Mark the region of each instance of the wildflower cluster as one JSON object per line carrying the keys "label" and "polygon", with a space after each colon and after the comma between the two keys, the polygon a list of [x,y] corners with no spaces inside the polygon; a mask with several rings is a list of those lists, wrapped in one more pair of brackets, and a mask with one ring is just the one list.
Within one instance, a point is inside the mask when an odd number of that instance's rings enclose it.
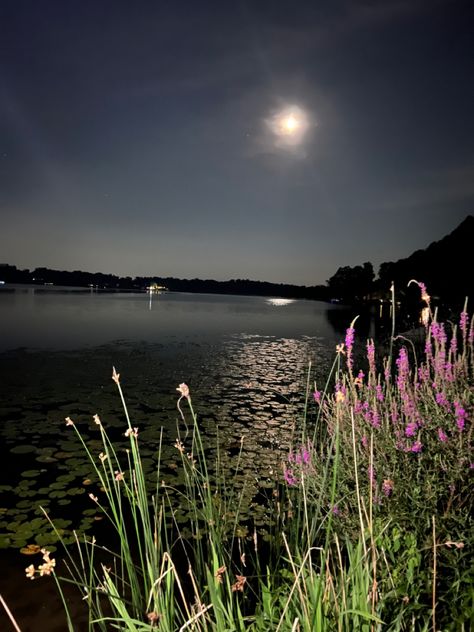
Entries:
{"label": "wildflower cluster", "polygon": [[305,444],[307,445],[302,445],[296,450],[291,450],[287,457],[287,461],[283,466],[283,473],[285,481],[289,486],[295,486],[299,484],[304,476],[313,472],[312,457],[312,447],[310,443]]}
{"label": "wildflower cluster", "polygon": [[50,557],[50,552],[45,549],[41,549],[41,553],[43,554],[43,564],[39,564],[37,568],[32,564],[25,569],[26,577],[32,580],[38,575],[40,576],[51,575],[54,571],[56,564],[56,560]]}
{"label": "wildflower cluster", "polygon": [[[456,498],[461,503],[466,474],[472,462],[470,441],[474,408],[474,391],[469,386],[474,354],[470,336],[473,328],[465,308],[460,317],[458,326],[440,322],[431,314],[425,325],[424,358],[416,357],[414,346],[408,339],[396,338],[399,342],[393,363],[385,360],[382,373],[377,370],[374,340],[367,341],[365,366],[357,371],[352,353],[354,341],[354,321],[346,332],[345,342],[338,347],[338,354],[345,350],[347,370],[341,369],[337,373],[332,394],[315,391],[313,397],[319,408],[319,413],[330,434],[334,436],[337,422],[340,428],[341,454],[347,464],[343,471],[353,472],[355,466],[360,470],[362,487],[371,490],[375,504],[383,505],[399,494],[398,504],[402,496],[409,512],[413,494],[412,480],[416,480],[417,502],[424,512],[429,506],[423,504],[428,497],[433,511],[441,505],[453,513]],[[293,463],[295,457],[291,452],[284,473],[286,484],[298,485],[300,476]],[[425,286],[417,282],[426,306],[430,307],[430,298]],[[347,480],[347,491],[353,484]],[[357,447],[354,455],[353,441]]]}

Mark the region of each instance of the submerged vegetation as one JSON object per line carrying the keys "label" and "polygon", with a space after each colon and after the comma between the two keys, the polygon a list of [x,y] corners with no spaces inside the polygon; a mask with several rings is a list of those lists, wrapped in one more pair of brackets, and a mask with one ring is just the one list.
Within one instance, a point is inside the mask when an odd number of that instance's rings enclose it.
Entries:
{"label": "submerged vegetation", "polygon": [[[232,631],[361,631],[470,630],[474,624],[473,519],[472,479],[474,464],[471,448],[474,406],[474,326],[465,306],[457,323],[439,323],[423,283],[419,284],[424,304],[424,347],[419,353],[409,338],[392,336],[389,353],[379,358],[373,340],[368,341],[363,359],[355,353],[356,320],[348,327],[325,385],[312,385],[311,373],[301,422],[295,427],[292,447],[270,485],[266,501],[269,526],[264,538],[253,515],[243,512],[246,481],[239,476],[239,458],[246,446],[240,445],[232,478],[223,464],[219,450],[208,451],[187,384],[178,385],[179,426],[174,448],[179,459],[183,485],[175,489],[160,476],[161,444],[157,454],[156,476],[152,493],[144,470],[140,431],[129,417],[118,372],[112,371],[126,417],[127,450],[118,450],[99,416],[93,416],[101,437],[100,450],[92,449],[71,417],[66,419],[67,432],[78,433],[100,491],[88,494],[94,512],[103,518],[97,537],[81,536],[55,552],[29,545],[43,559],[26,567],[27,578],[52,575],[62,595],[66,583],[75,585],[83,601],[89,630]],[[77,630],[64,597],[69,631]],[[45,515],[61,540],[61,528],[45,511]]]}

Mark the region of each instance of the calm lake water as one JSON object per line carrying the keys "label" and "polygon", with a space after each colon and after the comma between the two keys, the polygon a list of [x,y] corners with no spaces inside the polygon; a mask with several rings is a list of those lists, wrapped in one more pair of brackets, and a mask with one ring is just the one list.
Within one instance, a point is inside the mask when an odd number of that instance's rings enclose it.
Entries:
{"label": "calm lake water", "polygon": [[[83,483],[91,473],[80,444],[64,422],[66,415],[74,419],[97,455],[100,450],[98,430],[91,417],[98,412],[114,440],[125,447],[125,419],[115,385],[111,379],[112,365],[119,370],[133,425],[137,426],[146,467],[153,472],[162,428],[163,475],[179,486],[177,463],[179,455],[174,447],[179,421],[176,386],[183,381],[189,385],[201,427],[208,441],[211,456],[218,443],[230,472],[242,440],[245,454],[240,466],[247,477],[250,471],[249,501],[278,474],[279,465],[291,442],[295,424],[301,419],[309,361],[313,368],[312,378],[323,382],[334,356],[335,345],[342,340],[351,315],[343,308],[318,302],[252,297],[164,293],[150,297],[145,294],[79,292],[20,287],[12,291],[0,290],[0,455],[3,465],[0,477],[0,547],[19,547],[32,540],[39,528],[37,506],[45,505],[66,521],[64,528],[90,529],[92,520],[90,502]],[[76,523],[67,512],[82,507],[86,513]]]}
{"label": "calm lake water", "polygon": [[340,307],[320,302],[260,297],[211,295],[178,293],[166,293],[155,295],[129,293],[102,293],[67,290],[45,290],[41,287],[15,286],[13,290],[0,289],[0,352],[20,348],[57,350],[86,348],[119,341],[165,344],[174,340],[207,342],[219,340],[224,336],[258,336],[299,339],[306,336],[333,342],[334,327],[328,318],[328,312],[342,312]]}

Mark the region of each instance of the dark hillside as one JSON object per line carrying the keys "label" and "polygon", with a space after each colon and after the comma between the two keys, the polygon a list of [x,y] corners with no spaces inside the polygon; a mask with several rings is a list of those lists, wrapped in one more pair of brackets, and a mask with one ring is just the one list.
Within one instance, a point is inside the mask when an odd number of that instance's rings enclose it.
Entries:
{"label": "dark hillside", "polygon": [[405,288],[410,279],[416,279],[425,282],[431,295],[440,297],[443,302],[458,303],[462,302],[466,296],[470,296],[474,301],[474,217],[470,214],[456,229],[440,240],[432,243],[425,249],[416,251],[408,257],[394,262],[383,263],[379,269],[380,287],[388,287],[393,280],[399,289]]}

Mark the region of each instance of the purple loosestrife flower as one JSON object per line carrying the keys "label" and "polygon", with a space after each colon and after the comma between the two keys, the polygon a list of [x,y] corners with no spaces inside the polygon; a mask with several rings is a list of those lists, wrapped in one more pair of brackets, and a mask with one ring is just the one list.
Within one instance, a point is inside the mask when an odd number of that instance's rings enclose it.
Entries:
{"label": "purple loosestrife flower", "polygon": [[347,327],[345,341],[346,350],[351,349],[352,349],[354,341],[355,330],[351,325],[348,329]]}
{"label": "purple loosestrife flower", "polygon": [[418,280],[412,279],[408,282],[408,286],[409,286],[413,283],[415,283],[420,289],[421,294],[421,298],[429,307],[430,301],[430,296],[427,291],[427,289],[425,283],[417,281]]}
{"label": "purple loosestrife flower", "polygon": [[360,401],[356,401],[354,408],[354,413],[357,414],[361,413],[363,410],[363,403]]}
{"label": "purple loosestrife flower", "polygon": [[419,282],[418,284],[420,288],[421,292],[421,299],[427,303],[429,306],[430,302],[430,297],[428,294],[426,286],[423,282]]}
{"label": "purple loosestrife flower", "polygon": [[425,342],[425,346],[424,350],[427,360],[433,359],[432,358],[432,348],[431,339],[428,337],[427,337]]}
{"label": "purple loosestrife flower", "polygon": [[309,441],[307,445],[303,445],[295,451],[290,451],[288,455],[288,462],[291,467],[284,466],[284,477],[288,485],[294,485],[299,482],[298,475],[299,474],[303,475],[311,471],[311,461],[312,455]]}
{"label": "purple loosestrife flower", "polygon": [[392,408],[390,415],[391,420],[393,424],[396,424],[398,422],[399,418],[399,414],[397,409],[395,405],[393,405]]}
{"label": "purple loosestrife flower", "polygon": [[316,403],[320,404],[321,400],[321,392],[317,390],[315,390],[313,394],[314,399]]}
{"label": "purple loosestrife flower", "polygon": [[440,428],[438,428],[438,437],[441,442],[443,442],[443,443],[448,441],[448,437],[446,433]]}
{"label": "purple loosestrife flower", "polygon": [[449,410],[451,407],[444,393],[442,392],[437,392],[435,396],[436,402],[439,406],[441,406],[447,410]]}
{"label": "purple loosestrife flower", "polygon": [[311,454],[308,448],[304,446],[301,448],[301,452],[302,462],[305,464],[309,464],[311,458]]}
{"label": "purple loosestrife flower", "polygon": [[293,486],[298,485],[299,481],[295,476],[292,470],[288,468],[284,467],[284,479],[288,486]]}
{"label": "purple loosestrife flower", "polygon": [[419,412],[418,412],[416,403],[413,397],[405,390],[402,394],[402,402],[403,412],[407,419],[413,419],[418,422],[419,416]]}
{"label": "purple loosestrife flower", "polygon": [[466,412],[461,403],[457,402],[454,402],[456,422],[456,425],[459,431],[462,432],[465,426],[465,422],[467,418],[467,416]]}
{"label": "purple loosestrife flower", "polygon": [[365,420],[375,428],[379,428],[380,426],[380,417],[378,412],[376,408],[371,409],[373,410],[368,410],[364,415]]}
{"label": "purple loosestrife flower", "polygon": [[428,381],[429,379],[429,371],[428,367],[424,366],[420,366],[418,370],[418,377],[420,382],[424,383]]}
{"label": "purple loosestrife flower", "polygon": [[410,450],[413,453],[421,453],[423,447],[420,441],[417,440],[411,447]]}
{"label": "purple loosestrife flower", "polygon": [[454,373],[454,368],[452,363],[450,362],[446,362],[444,368],[444,372],[445,380],[450,383],[454,381],[455,378]]}
{"label": "purple loosestrife flower", "polygon": [[441,345],[445,345],[447,341],[446,333],[444,327],[444,323],[437,323],[436,321],[431,324],[431,334],[433,338],[437,343]]}
{"label": "purple loosestrife flower", "polygon": [[363,435],[361,439],[361,442],[364,448],[367,448],[368,444],[368,440],[367,436]]}
{"label": "purple loosestrife flower", "polygon": [[400,391],[404,391],[406,387],[409,373],[409,364],[407,352],[405,347],[402,347],[399,352],[399,355],[396,361],[398,371],[397,380],[397,386]]}
{"label": "purple loosestrife flower", "polygon": [[457,350],[457,339],[454,333],[451,338],[450,345],[450,353],[454,355],[453,356],[456,354]]}
{"label": "purple loosestrife flower", "polygon": [[384,400],[384,395],[382,390],[382,386],[379,384],[377,384],[376,387],[376,396],[378,401],[383,402]]}
{"label": "purple loosestrife flower", "polygon": [[353,327],[349,327],[346,331],[345,343],[347,358],[347,365],[349,369],[352,369],[353,363],[352,354],[352,350],[354,341],[354,337],[355,331]]}
{"label": "purple loosestrife flower", "polygon": [[354,342],[354,338],[355,332],[354,325],[358,317],[357,315],[353,320],[350,325],[346,330],[345,343],[346,352],[347,356],[347,365],[350,371],[352,369],[353,364],[352,353]]}
{"label": "purple loosestrife flower", "polygon": [[359,387],[361,387],[363,386],[363,382],[365,375],[363,371],[361,369],[354,381],[355,385]]}
{"label": "purple loosestrife flower", "polygon": [[295,455],[295,462],[297,465],[301,465],[304,463],[306,463],[306,461],[303,461],[303,456],[301,452],[297,452],[299,453]]}
{"label": "purple loosestrife flower", "polygon": [[431,298],[427,291],[426,286],[422,281],[418,281],[415,279],[410,279],[410,281],[408,281],[408,285],[411,285],[412,283],[416,283],[420,289],[421,295],[421,300],[424,301],[428,306],[430,303]]}
{"label": "purple loosestrife flower", "polygon": [[371,422],[373,427],[378,428],[380,428],[381,423],[380,422],[380,417],[379,413],[375,407],[374,407],[372,411],[372,420]]}
{"label": "purple loosestrife flower", "polygon": [[374,341],[371,339],[367,341],[367,357],[369,365],[369,370],[370,372],[375,374],[376,369],[375,364],[375,348]]}
{"label": "purple loosestrife flower", "polygon": [[405,436],[409,437],[413,437],[417,433],[418,427],[417,423],[413,422],[409,422],[405,428]]}
{"label": "purple loosestrife flower", "polygon": [[462,311],[460,315],[460,321],[459,321],[461,332],[462,330],[463,337],[466,337],[467,333],[468,321],[469,319],[468,314],[466,311]]}

